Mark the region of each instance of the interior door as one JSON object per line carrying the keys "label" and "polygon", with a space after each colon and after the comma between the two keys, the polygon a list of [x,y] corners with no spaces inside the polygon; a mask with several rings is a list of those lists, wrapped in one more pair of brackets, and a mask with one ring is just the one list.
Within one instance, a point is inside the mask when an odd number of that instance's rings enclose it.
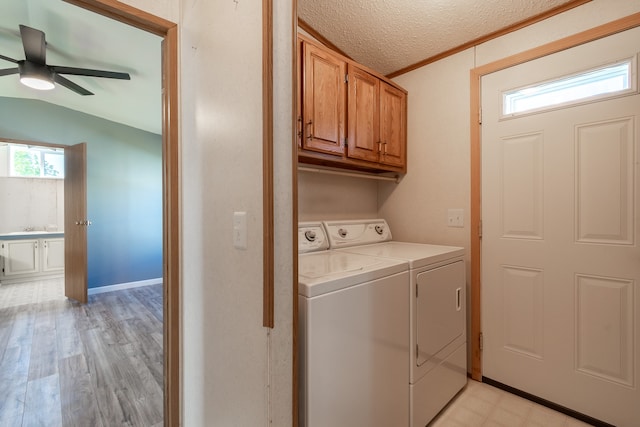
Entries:
{"label": "interior door", "polygon": [[482,80],[482,285],[483,375],[500,382],[609,423],[620,426],[640,426],[640,365],[640,289],[640,267],[638,142],[640,110],[640,96],[636,94],[513,118],[500,118],[502,91],[593,68],[602,64],[636,56],[640,48],[640,29],[635,29],[485,76]]}
{"label": "interior door", "polygon": [[87,268],[87,229],[88,223],[87,219],[86,174],[86,144],[82,143],[65,148],[64,210],[65,236],[65,249],[64,253],[65,267],[65,296],[82,303],[86,303],[88,299],[87,279],[88,275]]}

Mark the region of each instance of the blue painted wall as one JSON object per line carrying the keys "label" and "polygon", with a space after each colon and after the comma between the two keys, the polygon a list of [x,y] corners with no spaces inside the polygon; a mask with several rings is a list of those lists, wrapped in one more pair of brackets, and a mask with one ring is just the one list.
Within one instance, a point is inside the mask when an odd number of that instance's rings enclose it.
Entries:
{"label": "blue painted wall", "polygon": [[92,288],[162,277],[162,148],[161,135],[151,133],[37,100],[0,97],[0,138],[5,138],[70,145],[87,142],[87,200],[88,218],[93,223],[88,229],[88,287]]}

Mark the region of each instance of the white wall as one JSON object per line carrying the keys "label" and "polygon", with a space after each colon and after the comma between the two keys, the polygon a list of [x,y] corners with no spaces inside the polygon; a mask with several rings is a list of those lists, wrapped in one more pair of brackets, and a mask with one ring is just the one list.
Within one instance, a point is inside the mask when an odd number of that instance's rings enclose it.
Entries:
{"label": "white wall", "polygon": [[[275,133],[274,165],[275,205],[275,329],[262,328],[262,6],[260,1],[205,2],[193,0],[128,0],[126,3],[179,24],[180,66],[182,232],[183,362],[183,422],[185,426],[244,426],[289,425],[291,420],[292,322],[292,209],[291,188],[292,129],[291,122],[292,94],[291,67],[293,31],[291,5],[274,1],[274,87]],[[232,246],[232,213],[245,210],[248,214],[248,249],[239,251]]]}
{"label": "white wall", "polygon": [[298,176],[298,205],[299,221],[330,220],[369,218],[376,218],[377,212],[377,181],[361,178],[331,175],[322,173],[299,171]]}
{"label": "white wall", "polygon": [[23,230],[28,227],[38,230],[64,230],[64,180],[60,179],[27,178],[11,177],[0,177],[0,234]]}

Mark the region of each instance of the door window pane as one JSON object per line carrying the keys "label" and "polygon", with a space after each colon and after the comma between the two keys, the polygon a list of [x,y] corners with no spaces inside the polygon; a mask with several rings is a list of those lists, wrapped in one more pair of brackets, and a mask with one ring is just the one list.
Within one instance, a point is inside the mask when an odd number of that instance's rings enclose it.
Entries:
{"label": "door window pane", "polygon": [[608,98],[635,91],[635,85],[631,77],[634,73],[635,62],[632,58],[624,61],[538,84],[503,92],[503,117],[538,111],[542,111],[564,106],[572,105],[597,99]]}

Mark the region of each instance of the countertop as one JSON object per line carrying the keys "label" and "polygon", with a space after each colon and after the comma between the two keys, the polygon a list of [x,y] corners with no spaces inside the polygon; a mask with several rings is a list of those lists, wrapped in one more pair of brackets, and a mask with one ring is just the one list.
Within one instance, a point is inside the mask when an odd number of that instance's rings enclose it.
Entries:
{"label": "countertop", "polygon": [[0,240],[16,240],[31,239],[54,238],[60,238],[64,237],[64,232],[59,231],[53,232],[49,232],[40,230],[42,231],[23,231],[7,233],[0,233]]}

